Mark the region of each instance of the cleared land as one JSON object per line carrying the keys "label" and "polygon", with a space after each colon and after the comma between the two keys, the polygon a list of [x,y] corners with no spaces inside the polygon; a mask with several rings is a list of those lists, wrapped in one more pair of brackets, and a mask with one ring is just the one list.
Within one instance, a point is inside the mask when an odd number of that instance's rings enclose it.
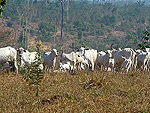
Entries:
{"label": "cleared land", "polygon": [[71,75],[67,73],[46,73],[40,87],[39,96],[37,97],[35,96],[36,92],[33,90],[35,86],[29,86],[20,74],[17,75],[13,73],[8,74],[4,73],[0,73],[0,113],[8,113],[12,112],[19,113],[60,113],[91,113],[114,112],[120,113],[125,112],[143,112],[147,113],[150,112],[150,72],[132,72],[124,74],[120,73],[104,72],[96,70],[92,72],[84,71],[79,72],[74,75]]}

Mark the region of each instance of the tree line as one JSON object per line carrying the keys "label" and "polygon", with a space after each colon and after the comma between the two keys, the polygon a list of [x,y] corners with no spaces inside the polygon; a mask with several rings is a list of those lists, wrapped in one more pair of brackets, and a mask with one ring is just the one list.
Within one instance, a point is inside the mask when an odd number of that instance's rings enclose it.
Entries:
{"label": "tree line", "polygon": [[[79,47],[83,45],[89,47],[97,49],[106,49],[109,44],[115,43],[122,47],[128,47],[137,48],[141,40],[142,42],[143,33],[146,31],[150,31],[150,26],[149,28],[150,20],[150,15],[147,14],[150,12],[150,7],[146,6],[143,2],[137,2],[133,4],[123,5],[118,5],[106,2],[101,4],[102,3],[96,4],[92,4],[85,0],[80,1],[65,1],[63,8],[64,8],[64,21],[63,25],[64,37],[69,37],[70,35],[74,36],[74,43],[71,45],[75,45],[75,48]],[[6,10],[5,8],[4,18],[12,18],[8,26],[12,26],[16,24],[23,28],[22,34],[19,38],[26,40],[28,39],[28,34],[32,35],[37,34],[37,40],[46,41],[52,42],[53,36],[60,30],[62,22],[61,20],[62,16],[62,9],[60,1],[54,1],[44,0],[40,1],[34,0],[8,0]],[[38,31],[36,31],[31,27],[32,23],[38,23]],[[115,31],[117,31],[122,34],[115,35]],[[89,38],[93,36],[95,38]],[[130,43],[123,43],[128,42]]]}

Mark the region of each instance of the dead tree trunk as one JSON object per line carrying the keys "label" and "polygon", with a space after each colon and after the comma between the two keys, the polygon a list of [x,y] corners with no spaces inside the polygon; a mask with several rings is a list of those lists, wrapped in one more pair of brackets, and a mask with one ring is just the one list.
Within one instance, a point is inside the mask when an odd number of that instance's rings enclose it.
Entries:
{"label": "dead tree trunk", "polygon": [[67,22],[69,19],[69,14],[68,16],[69,8],[69,0],[67,0]]}
{"label": "dead tree trunk", "polygon": [[21,13],[23,14],[20,13],[18,9],[17,8],[17,12],[19,16],[19,20],[20,22],[19,23],[21,28],[21,20],[24,14],[24,12]]}
{"label": "dead tree trunk", "polygon": [[61,41],[63,38],[63,23],[64,11],[64,5],[66,0],[59,0],[61,4],[62,11],[62,15],[61,28]]}
{"label": "dead tree trunk", "polygon": [[128,0],[126,0],[126,6],[128,6]]}

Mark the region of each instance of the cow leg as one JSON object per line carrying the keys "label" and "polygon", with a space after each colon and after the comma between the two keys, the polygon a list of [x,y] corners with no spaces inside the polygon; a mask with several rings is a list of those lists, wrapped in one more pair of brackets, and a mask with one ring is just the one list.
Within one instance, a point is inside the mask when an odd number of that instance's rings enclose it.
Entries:
{"label": "cow leg", "polygon": [[103,71],[105,71],[106,63],[104,61],[103,66]]}
{"label": "cow leg", "polygon": [[50,63],[48,63],[48,68],[47,66],[49,72],[50,70]]}
{"label": "cow leg", "polygon": [[92,63],[92,70],[94,70],[94,63]]}
{"label": "cow leg", "polygon": [[52,66],[52,71],[54,71],[54,66]]}
{"label": "cow leg", "polygon": [[79,63],[76,64],[77,70],[79,70]]}
{"label": "cow leg", "polygon": [[86,65],[86,69],[89,69],[90,65],[89,67],[89,64],[84,64]]}
{"label": "cow leg", "polygon": [[128,72],[131,67],[130,63],[128,62],[127,61],[125,68],[126,68],[126,72]]}
{"label": "cow leg", "polygon": [[16,69],[16,73],[18,73],[18,68],[16,60],[14,61],[14,65]]}
{"label": "cow leg", "polygon": [[121,66],[121,71],[124,72],[125,71],[125,67],[126,65],[124,61],[123,64]]}
{"label": "cow leg", "polygon": [[71,71],[73,74],[75,71],[75,64],[73,62],[73,69],[72,67]]}
{"label": "cow leg", "polygon": [[146,61],[144,59],[143,64],[143,70],[146,70]]}
{"label": "cow leg", "polygon": [[52,70],[53,72],[55,68],[55,63],[53,61]]}
{"label": "cow leg", "polygon": [[81,61],[79,65],[80,65],[80,70],[83,70],[82,63]]}
{"label": "cow leg", "polygon": [[80,63],[76,64],[77,66],[77,70],[80,70],[81,68],[81,67]]}
{"label": "cow leg", "polygon": [[43,69],[45,73],[46,71],[46,65],[47,64],[43,63]]}
{"label": "cow leg", "polygon": [[137,66],[137,58],[135,58],[134,61],[134,69],[136,72]]}
{"label": "cow leg", "polygon": [[132,66],[132,62],[129,61],[127,69],[127,73],[129,70]]}

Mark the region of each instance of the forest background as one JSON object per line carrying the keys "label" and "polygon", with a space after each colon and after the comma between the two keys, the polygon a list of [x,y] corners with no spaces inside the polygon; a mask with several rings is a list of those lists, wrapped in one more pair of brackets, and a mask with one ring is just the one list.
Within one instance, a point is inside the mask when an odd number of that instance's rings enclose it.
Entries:
{"label": "forest background", "polygon": [[64,4],[64,12],[63,41],[60,37],[61,27],[61,6],[60,1],[54,1],[44,0],[40,1],[34,0],[7,0],[7,5],[3,14],[3,19],[1,20],[0,31],[0,45],[1,47],[9,45],[17,47],[22,46],[28,49],[33,50],[35,49],[36,41],[41,40],[43,44],[42,50],[47,50],[53,48],[60,50],[61,48],[65,48],[66,50],[71,51],[74,49],[80,48],[82,46],[89,48],[93,48],[99,50],[104,50],[109,49],[111,44],[117,45],[121,48],[127,47],[131,47],[134,49],[138,49],[138,43],[142,42],[143,33],[146,31],[150,31],[150,14],[149,16],[150,9],[149,5],[142,1],[138,1],[133,3],[122,2],[112,3],[105,1],[99,1],[101,2],[93,1],[90,2],[85,0],[77,1],[66,1]]}

